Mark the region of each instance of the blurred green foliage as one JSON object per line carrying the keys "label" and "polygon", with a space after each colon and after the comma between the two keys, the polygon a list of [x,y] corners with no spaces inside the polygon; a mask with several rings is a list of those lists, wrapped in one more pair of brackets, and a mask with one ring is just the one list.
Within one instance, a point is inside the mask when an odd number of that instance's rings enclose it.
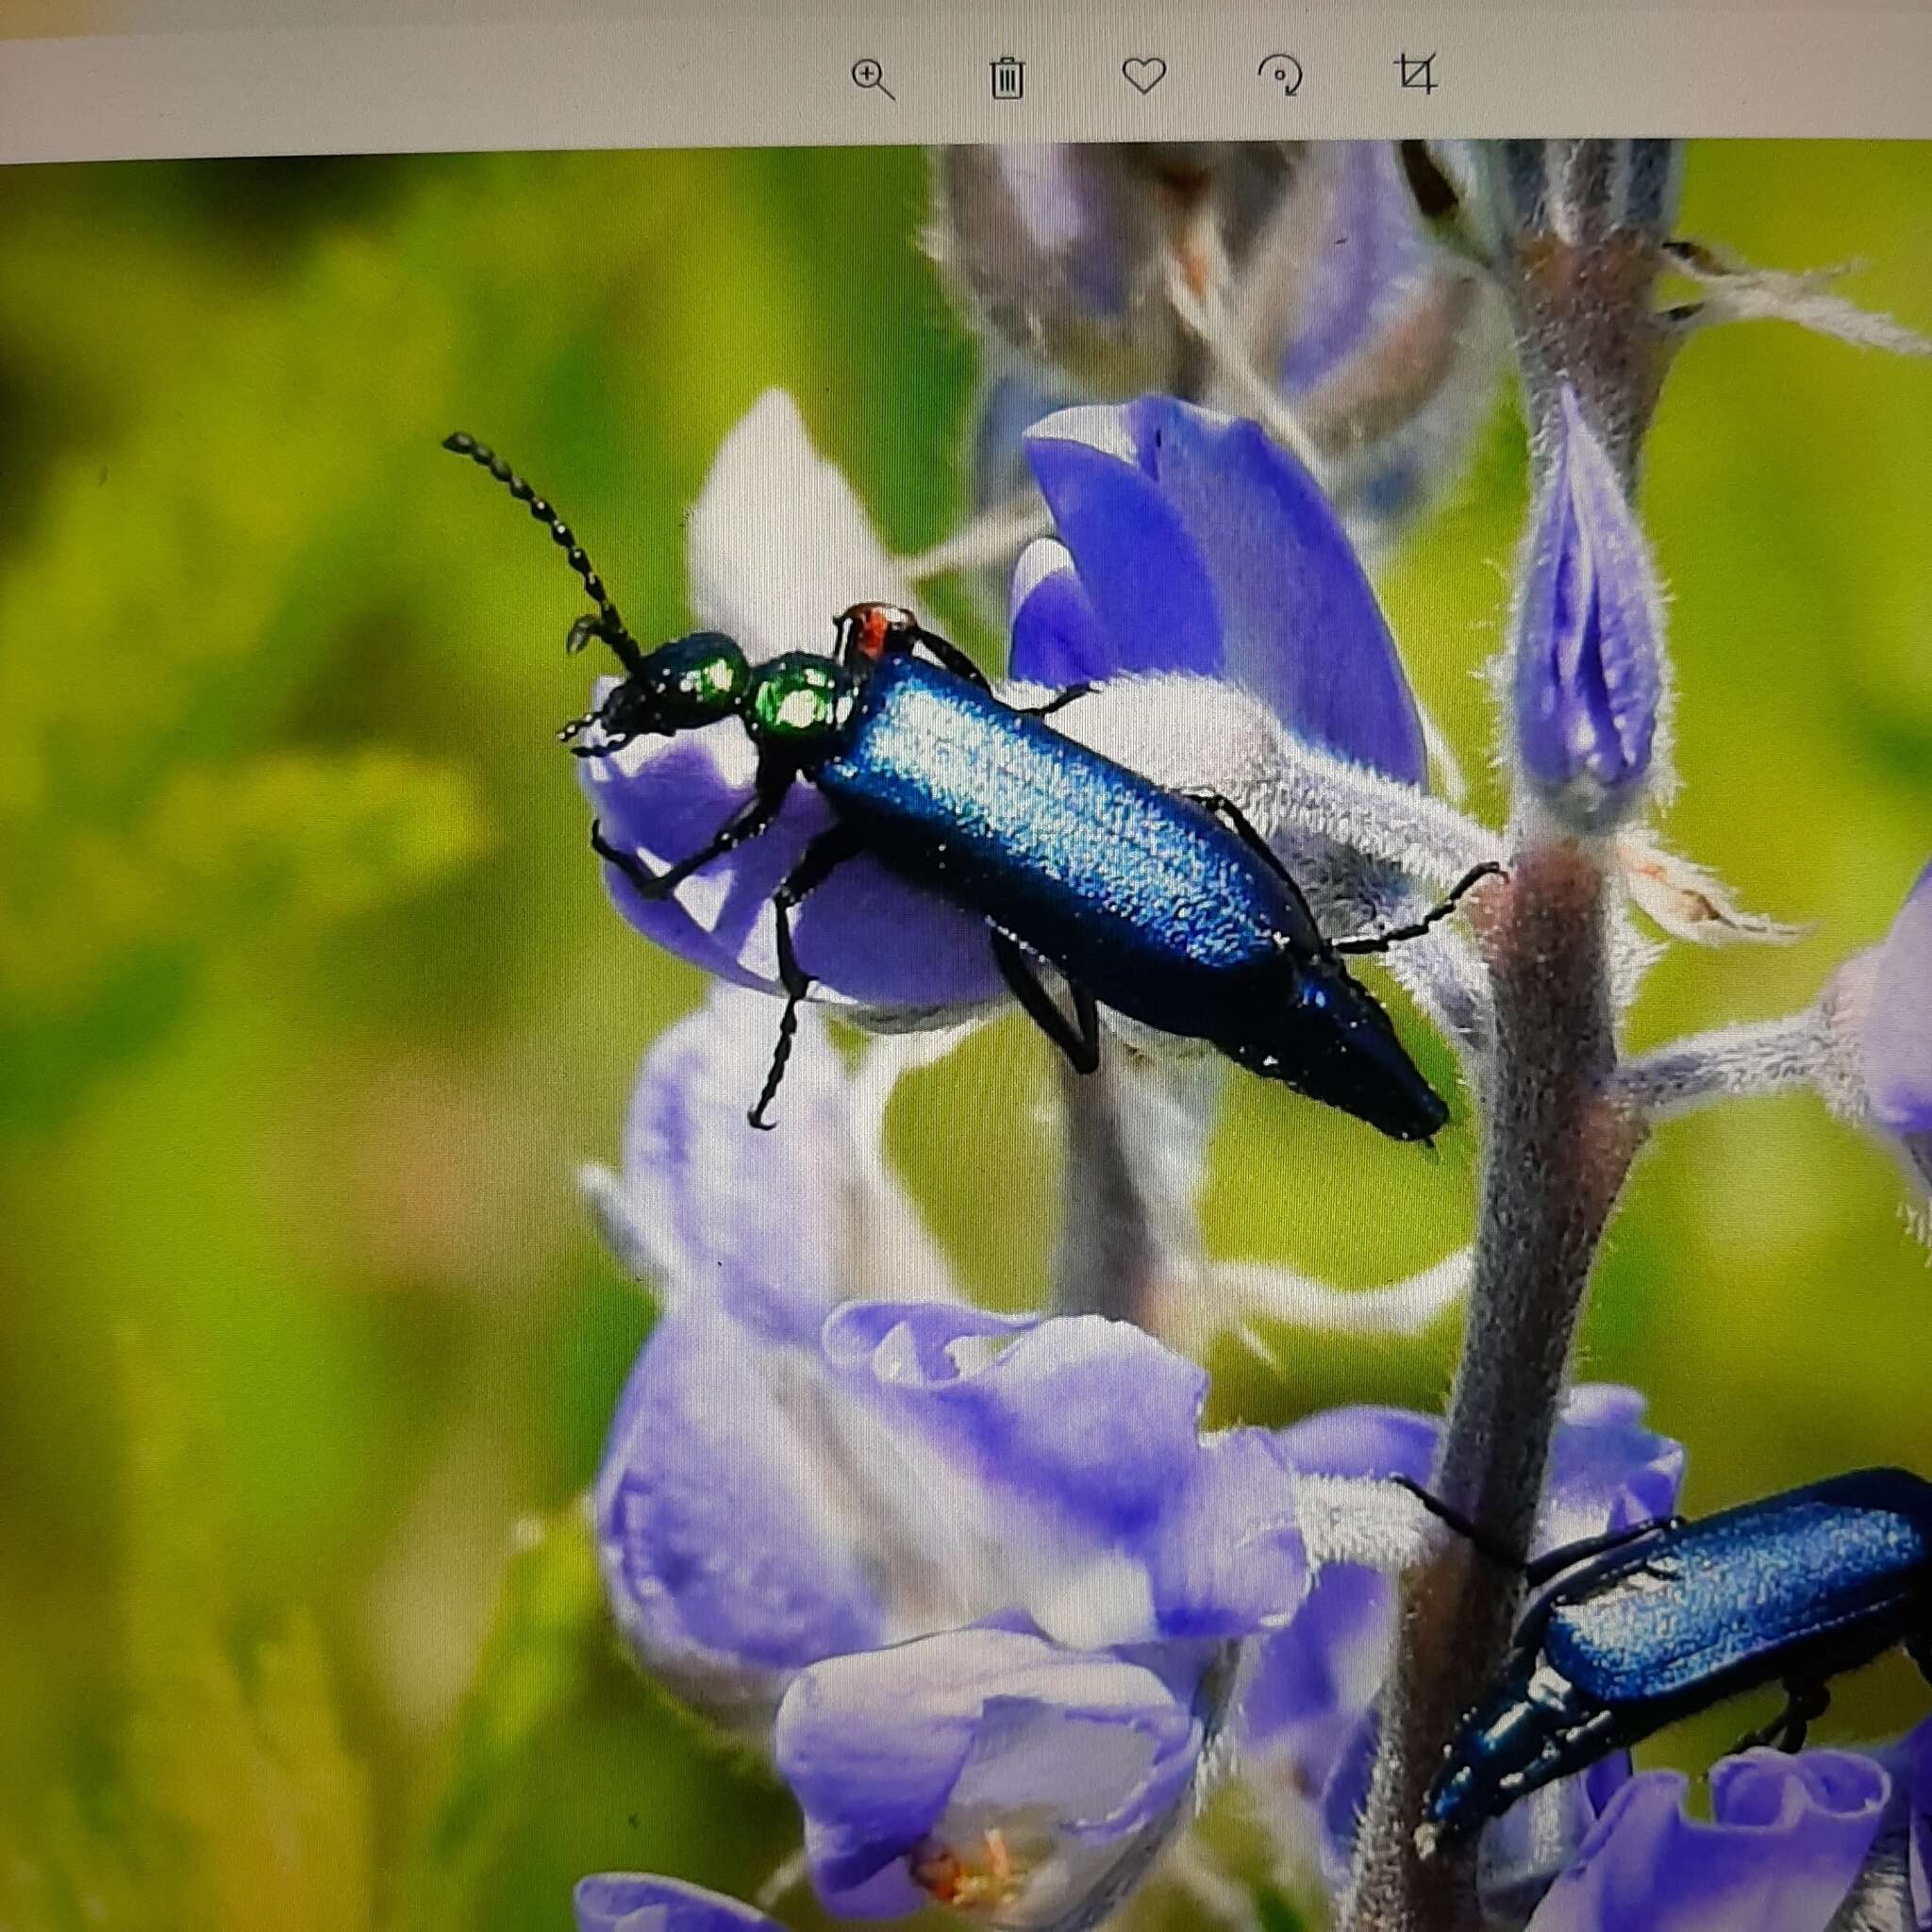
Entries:
{"label": "blurred green foliage", "polygon": [[[976,358],[918,249],[924,168],[912,152],[489,157],[11,170],[0,182],[0,1921],[14,1925],[562,1926],[569,1883],[591,1868],[654,1866],[747,1892],[791,1849],[782,1796],[705,1741],[614,1655],[573,1507],[649,1308],[591,1243],[572,1196],[575,1161],[610,1150],[637,1055],[700,989],[611,918],[583,851],[583,808],[548,733],[583,694],[558,650],[577,599],[545,545],[435,445],[457,425],[489,438],[558,498],[645,636],[683,623],[681,522],[720,437],[764,388],[784,385],[905,551],[935,541],[956,514]],[[1712,331],[1681,358],[1651,443],[1644,503],[1672,594],[1680,792],[1667,834],[1762,909],[1814,924],[1803,945],[1667,958],[1634,1016],[1637,1041],[1804,1002],[1843,949],[1875,939],[1926,853],[1932,810],[1932,582],[1923,565],[1932,371],[1765,325]],[[1636,1382],[1689,1447],[1695,1509],[1862,1461],[1932,1465],[1932,1286],[1886,1156],[1799,1099],[1705,1115],[1660,1134],[1613,1235],[1584,1336],[1584,1372]],[[1431,1163],[1255,1082],[1236,1083],[1207,1208],[1213,1241],[1370,1282],[1427,1263],[1462,1234],[1472,1176],[1466,1135]],[[1042,1048],[1010,1022],[907,1085],[891,1116],[894,1147],[970,1283],[1009,1306],[1040,1291],[1056,1185]],[[1860,300],[1932,326],[1932,146],[1705,145],[1690,161],[1685,227],[1770,266],[1861,263]],[[1487,686],[1523,505],[1521,431],[1503,404],[1461,485],[1390,565],[1382,589],[1419,685],[1497,809]],[[1274,1365],[1219,1352],[1219,1413],[1274,1420],[1333,1400],[1439,1401],[1456,1338],[1341,1347],[1277,1330]],[[1924,1707],[1907,1672],[1886,1667],[1844,1687],[1830,1735],[1867,1735]],[[1700,1764],[1743,1727],[1736,1710],[1664,1740],[1664,1757]]]}

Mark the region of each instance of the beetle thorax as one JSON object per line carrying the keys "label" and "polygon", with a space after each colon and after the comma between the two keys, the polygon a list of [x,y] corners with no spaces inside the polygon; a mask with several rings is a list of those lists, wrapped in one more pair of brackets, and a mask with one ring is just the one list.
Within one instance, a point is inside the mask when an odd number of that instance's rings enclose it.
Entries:
{"label": "beetle thorax", "polygon": [[854,679],[831,659],[809,654],[792,654],[770,661],[760,669],[752,691],[746,720],[755,741],[805,748],[824,742],[837,733],[849,719],[857,694]]}

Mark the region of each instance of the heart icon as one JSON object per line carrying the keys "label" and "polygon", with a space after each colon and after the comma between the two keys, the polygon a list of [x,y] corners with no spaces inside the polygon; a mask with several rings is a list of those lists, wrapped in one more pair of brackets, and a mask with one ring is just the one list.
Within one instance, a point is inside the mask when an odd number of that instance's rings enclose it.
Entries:
{"label": "heart icon", "polygon": [[1124,78],[1139,92],[1144,95],[1152,91],[1164,77],[1167,68],[1165,60],[1158,57],[1135,58],[1124,59],[1122,69]]}

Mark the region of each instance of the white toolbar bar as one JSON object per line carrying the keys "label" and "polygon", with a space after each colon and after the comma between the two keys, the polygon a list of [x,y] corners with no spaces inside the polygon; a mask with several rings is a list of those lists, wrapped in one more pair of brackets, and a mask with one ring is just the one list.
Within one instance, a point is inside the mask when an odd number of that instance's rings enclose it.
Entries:
{"label": "white toolbar bar", "polygon": [[1042,7],[1019,15],[941,10],[771,14],[728,6],[701,19],[577,14],[542,23],[473,22],[0,40],[0,160],[610,146],[680,146],[1428,135],[1932,136],[1932,4],[1901,8],[1563,8],[1149,10]]}

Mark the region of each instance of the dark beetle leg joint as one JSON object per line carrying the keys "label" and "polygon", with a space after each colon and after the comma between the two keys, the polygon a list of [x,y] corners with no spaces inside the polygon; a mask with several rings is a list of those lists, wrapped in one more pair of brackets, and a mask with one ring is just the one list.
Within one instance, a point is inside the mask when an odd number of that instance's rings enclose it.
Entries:
{"label": "dark beetle leg joint", "polygon": [[1789,1754],[1801,1749],[1811,1724],[1825,1713],[1831,1696],[1825,1686],[1820,1683],[1788,1682],[1785,1687],[1787,1702],[1781,1711],[1767,1724],[1745,1735],[1733,1748],[1733,1754],[1756,1747],[1768,1746]]}
{"label": "dark beetle leg joint", "polygon": [[601,821],[594,819],[591,822],[590,843],[593,852],[601,859],[615,866],[641,895],[648,899],[663,897],[666,890],[662,875],[654,873],[633,853],[611,845],[602,834]]}
{"label": "dark beetle leg joint", "polygon": [[1405,1475],[1398,1474],[1391,1478],[1394,1485],[1411,1495],[1432,1515],[1466,1541],[1490,1561],[1515,1574],[1521,1574],[1524,1567],[1523,1561],[1495,1541],[1470,1518],[1438,1497],[1422,1484]]}
{"label": "dark beetle leg joint", "polygon": [[994,960],[1008,987],[1032,1021],[1062,1053],[1076,1073],[1090,1075],[1099,1066],[1100,1049],[1096,1004],[1091,991],[1069,980],[1068,984],[1075,1008],[1075,1024],[1070,1024],[1038,976],[1031,960],[1018,942],[995,927],[990,935]]}
{"label": "dark beetle leg joint", "polygon": [[766,1116],[782,1082],[797,1029],[799,1008],[814,982],[796,959],[791,925],[791,911],[829,876],[834,870],[862,849],[861,841],[850,827],[835,824],[814,840],[773,896],[779,976],[787,998],[771,1065],[763,1088],[746,1118],[752,1127],[766,1131],[777,1124]]}

